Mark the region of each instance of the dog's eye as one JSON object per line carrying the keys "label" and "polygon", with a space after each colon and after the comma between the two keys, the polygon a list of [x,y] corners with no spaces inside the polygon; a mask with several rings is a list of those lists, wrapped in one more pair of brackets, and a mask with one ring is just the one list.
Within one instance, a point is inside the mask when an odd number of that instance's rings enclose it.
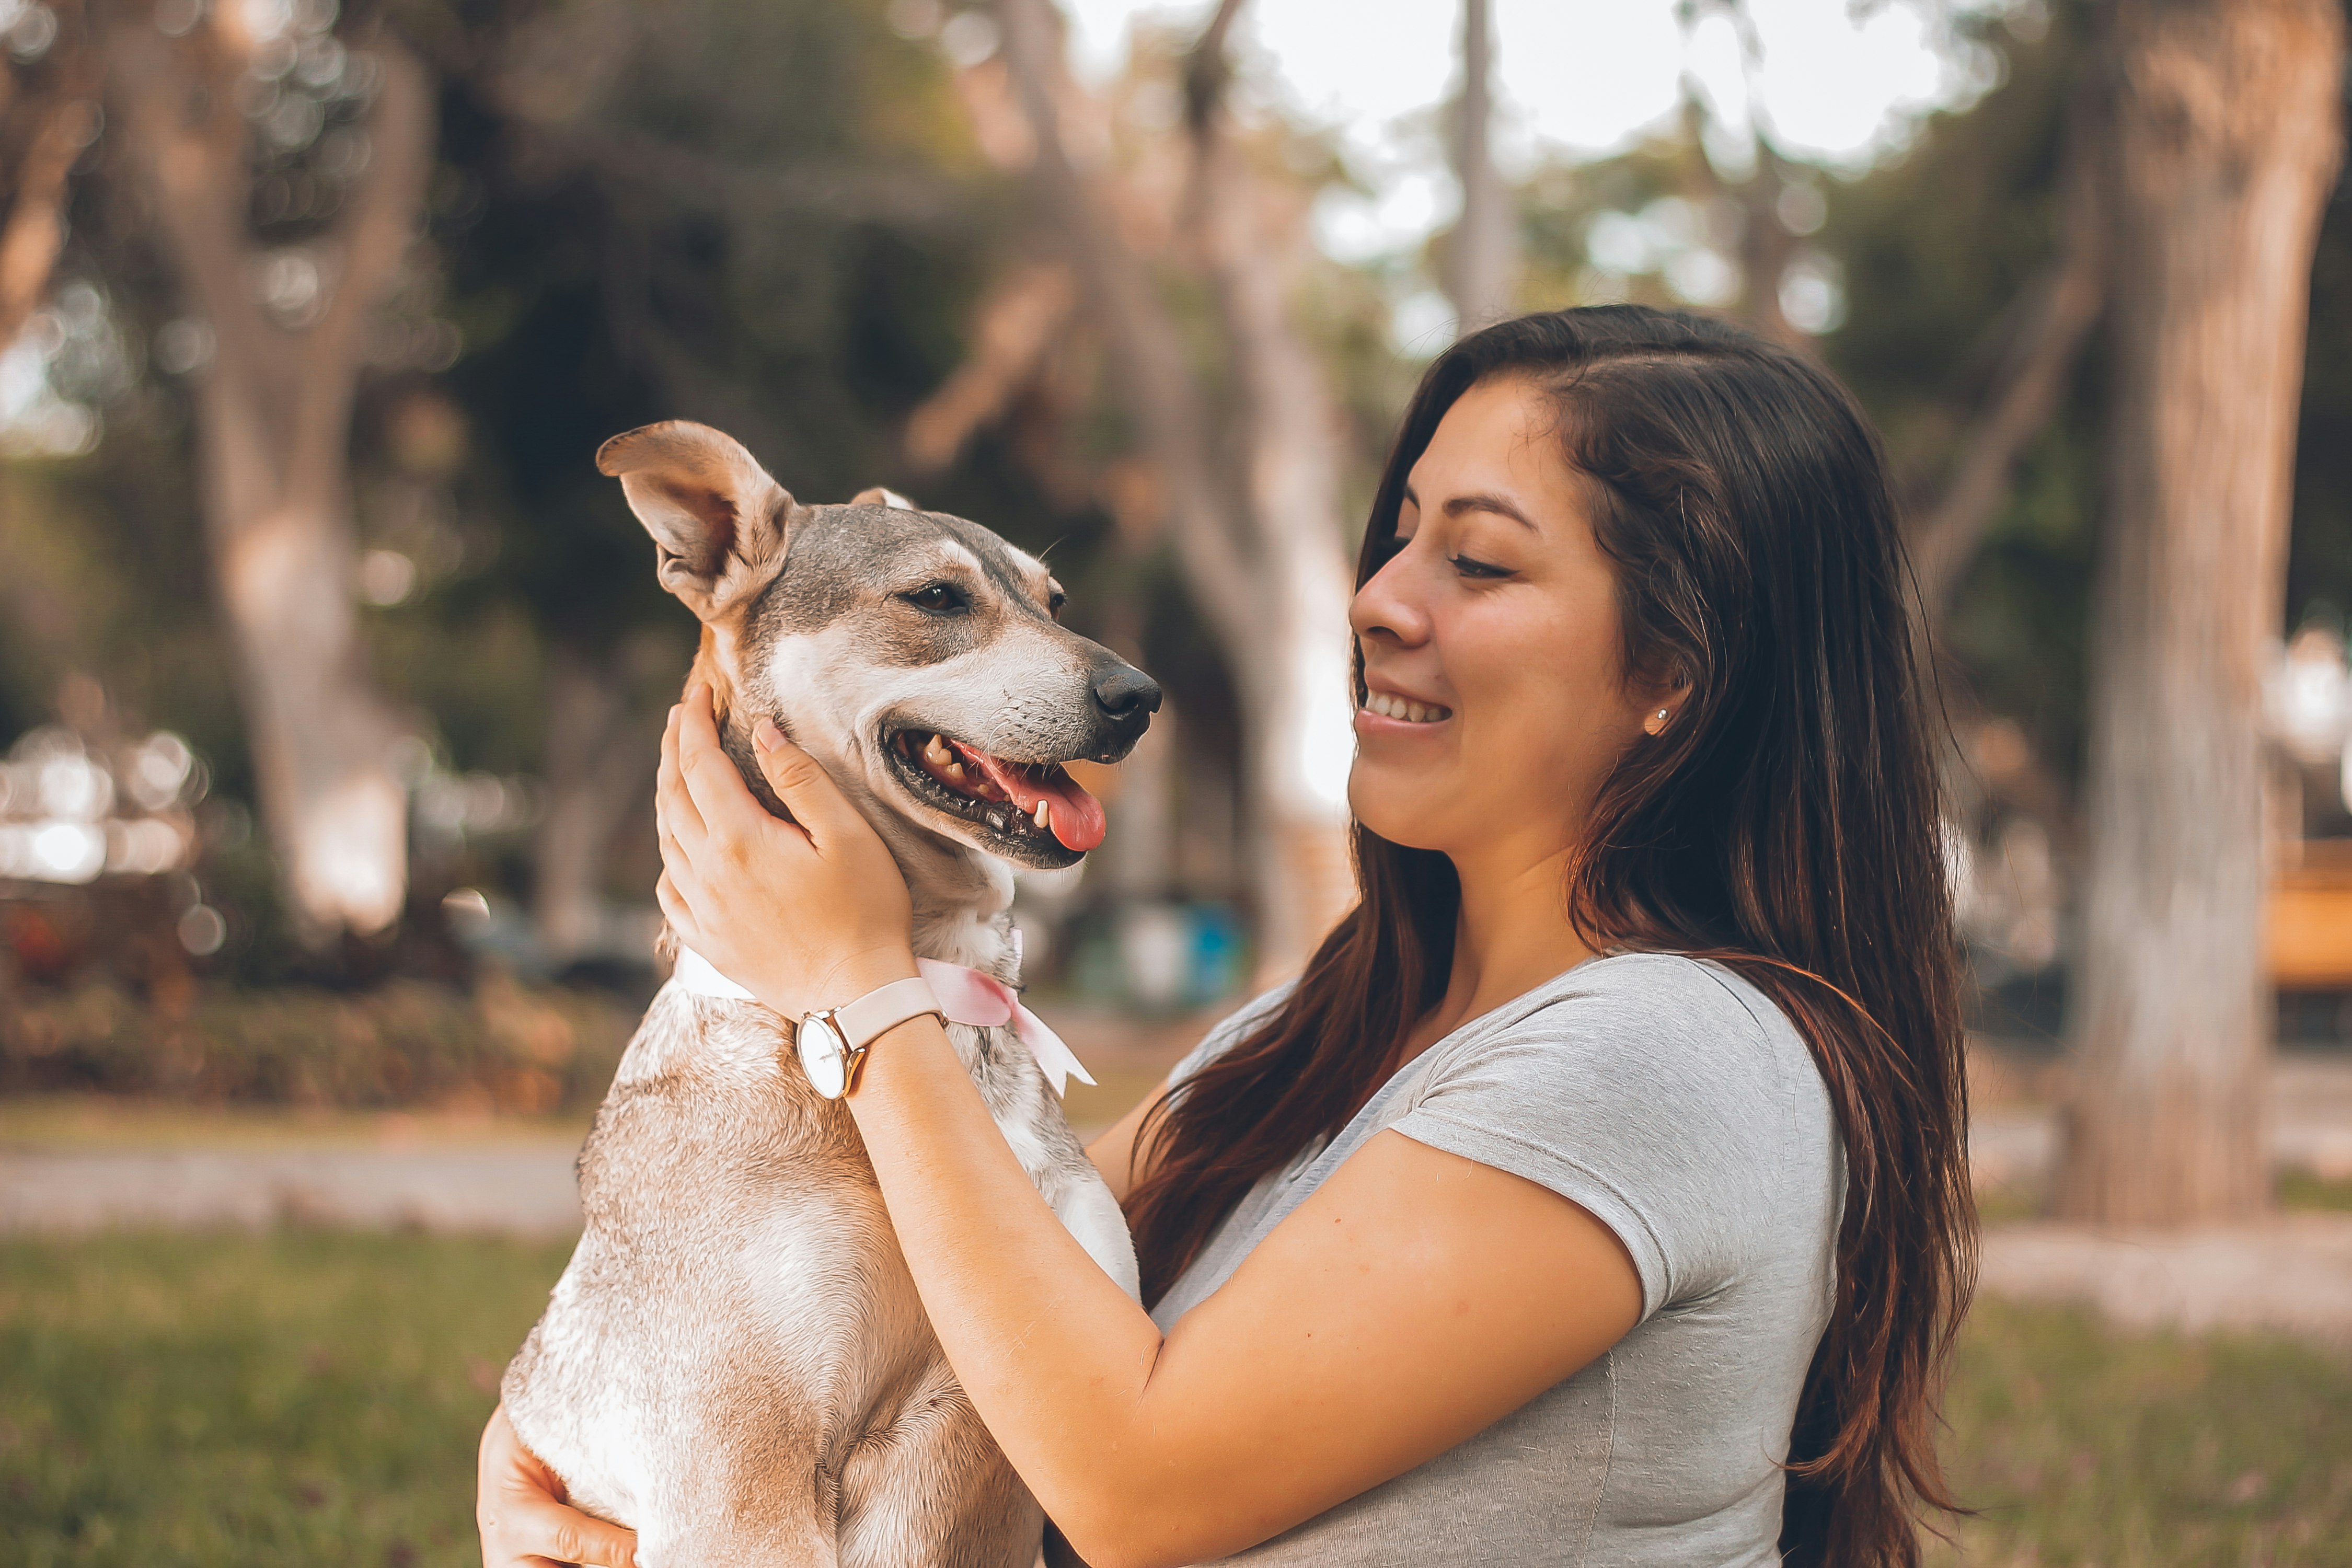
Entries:
{"label": "dog's eye", "polygon": [[1050,592],[1048,601],[1048,609],[1051,616],[1057,619],[1066,603],[1067,596],[1066,593],[1057,587]]}
{"label": "dog's eye", "polygon": [[961,613],[969,607],[969,602],[963,593],[952,584],[935,583],[903,595],[908,602],[929,613],[946,615]]}

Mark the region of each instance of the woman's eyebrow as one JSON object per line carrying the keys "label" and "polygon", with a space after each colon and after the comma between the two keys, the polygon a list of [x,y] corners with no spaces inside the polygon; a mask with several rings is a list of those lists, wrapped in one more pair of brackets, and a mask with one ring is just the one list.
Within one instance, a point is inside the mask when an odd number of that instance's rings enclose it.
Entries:
{"label": "woman's eyebrow", "polygon": [[1442,509],[1448,517],[1455,517],[1470,511],[1487,511],[1507,517],[1531,530],[1536,530],[1538,525],[1517,506],[1507,498],[1491,492],[1475,492],[1449,498]]}

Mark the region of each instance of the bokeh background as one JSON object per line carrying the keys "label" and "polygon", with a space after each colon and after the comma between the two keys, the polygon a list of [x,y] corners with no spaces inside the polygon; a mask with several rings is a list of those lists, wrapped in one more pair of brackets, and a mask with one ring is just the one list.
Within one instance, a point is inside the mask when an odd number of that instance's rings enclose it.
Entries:
{"label": "bokeh background", "polygon": [[1854,388],[1886,439],[1948,733],[1947,837],[1973,977],[1971,1068],[1987,1293],[1963,1336],[1945,1447],[1970,1516],[1937,1559],[2006,1565],[2352,1563],[2352,204],[2342,172],[2342,0],[0,0],[0,1563],[470,1562],[470,1442],[576,1228],[569,1160],[660,970],[650,799],[656,741],[696,631],[593,452],[612,433],[675,416],[729,430],[806,501],[885,484],[1048,555],[1079,627],[1152,670],[1169,700],[1146,744],[1100,784],[1111,837],[1082,870],[1022,881],[1031,997],[1097,1070],[1072,1120],[1108,1124],[1231,1002],[1290,969],[1347,900],[1345,601],[1376,466],[1419,369],[1463,328],[1512,310],[1634,299],[1720,311],[1819,358]]}

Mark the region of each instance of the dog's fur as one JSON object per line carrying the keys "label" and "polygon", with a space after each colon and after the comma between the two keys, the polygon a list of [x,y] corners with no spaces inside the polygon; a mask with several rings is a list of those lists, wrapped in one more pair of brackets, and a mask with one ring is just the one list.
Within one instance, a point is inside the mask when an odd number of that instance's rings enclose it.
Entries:
{"label": "dog's fur", "polygon": [[[579,1161],[585,1232],[543,1315],[506,1373],[503,1398],[519,1436],[561,1477],[574,1505],[635,1528],[646,1568],[781,1564],[1030,1568],[1042,1519],[947,1367],[898,1248],[856,1131],[844,1106],[817,1097],[801,1072],[784,1020],[758,1004],[691,995],[673,983],[657,995],[627,1051]],[[916,952],[1018,983],[1007,858],[1042,867],[1078,858],[1020,816],[994,828],[927,800],[889,757],[892,734],[937,732],[1014,762],[1114,761],[1134,744],[1158,693],[1140,674],[1052,618],[1060,594],[1041,563],[971,521],[914,510],[885,490],[844,506],[799,506],[732,440],[706,427],[674,422],[616,437],[598,455],[658,544],[659,576],[705,623],[695,670],[717,693],[723,742],[756,795],[781,812],[751,757],[750,726],[765,714],[824,765],[889,844],[914,895]],[[948,1034],[1020,1161],[1053,1209],[1109,1274],[1134,1294],[1136,1262],[1118,1206],[1075,1138],[1036,1063],[1008,1030],[951,1026]],[[949,584],[965,608],[940,616],[906,597]]]}

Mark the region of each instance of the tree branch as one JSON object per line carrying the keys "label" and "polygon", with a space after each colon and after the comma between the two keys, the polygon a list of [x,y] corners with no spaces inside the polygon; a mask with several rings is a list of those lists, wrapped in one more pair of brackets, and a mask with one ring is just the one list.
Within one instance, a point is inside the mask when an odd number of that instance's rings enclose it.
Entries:
{"label": "tree branch", "polygon": [[1240,424],[1247,454],[1248,520],[1262,570],[1323,571],[1340,556],[1339,476],[1341,459],[1336,415],[1321,367],[1291,322],[1286,294],[1289,269],[1260,224],[1261,193],[1244,153],[1230,133],[1223,95],[1232,77],[1221,47],[1243,0],[1225,0],[1192,55],[1187,69],[1190,128],[1194,155],[1192,202],[1215,300],[1246,405]]}
{"label": "tree branch", "polygon": [[301,394],[298,405],[289,493],[314,496],[341,474],[358,363],[363,353],[368,319],[404,261],[424,205],[433,153],[434,118],[431,82],[420,61],[403,43],[385,33],[373,45],[383,72],[369,126],[373,157],[336,237],[344,261],[323,315],[299,340]]}
{"label": "tree branch", "polygon": [[[242,68],[241,57],[217,38],[203,37],[174,43],[148,26],[123,28],[110,49],[111,95],[120,119],[152,177],[159,210],[191,291],[214,329],[217,356],[250,384],[291,395],[291,351],[282,333],[261,311],[250,294],[240,221],[246,210],[245,126],[233,92]],[[191,123],[189,108],[201,89],[205,117]],[[202,81],[190,67],[204,67]]]}
{"label": "tree branch", "polygon": [[1111,362],[1149,457],[1167,489],[1178,555],[1198,605],[1229,650],[1247,649],[1256,626],[1256,585],[1229,508],[1216,493],[1209,424],[1177,328],[1139,262],[1118,239],[1067,154],[1052,85],[1061,70],[1058,31],[1049,0],[998,0],[1006,62],[1036,145],[1034,177],[1066,245],[1110,351]]}
{"label": "tree branch", "polygon": [[690,199],[728,212],[760,217],[814,216],[845,222],[880,222],[912,228],[940,228],[967,216],[969,208],[955,183],[923,171],[811,163],[773,169],[751,169],[715,161],[693,150],[640,137],[621,137],[574,128],[541,126],[532,129],[533,142],[551,162],[658,190],[665,197]]}
{"label": "tree branch", "polygon": [[95,106],[78,92],[60,96],[45,112],[19,170],[15,201],[8,206],[5,226],[0,229],[0,350],[14,342],[44,294],[66,234],[63,212],[70,170],[95,132]]}
{"label": "tree branch", "polygon": [[1990,387],[1965,434],[1941,494],[1912,527],[1909,547],[1919,615],[1929,628],[1941,625],[1958,581],[2008,495],[2016,458],[2054,416],[2073,366],[2104,307],[2107,215],[2101,174],[2105,144],[2105,94],[2095,73],[2077,89],[2070,115],[2057,196],[2061,230],[2057,254],[2024,290]]}

